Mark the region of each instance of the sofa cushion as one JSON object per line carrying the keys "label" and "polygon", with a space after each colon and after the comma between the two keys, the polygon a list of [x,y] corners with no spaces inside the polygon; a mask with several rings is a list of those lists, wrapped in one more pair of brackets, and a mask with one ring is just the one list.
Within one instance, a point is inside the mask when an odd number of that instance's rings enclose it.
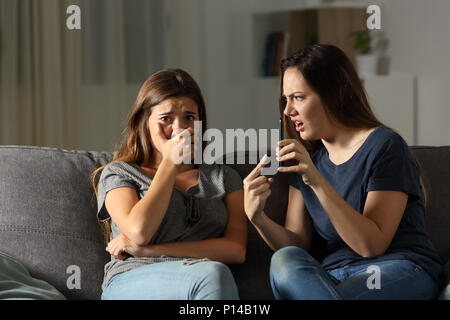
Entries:
{"label": "sofa cushion", "polygon": [[97,167],[107,162],[113,154],[104,152],[69,151],[52,148],[13,146],[0,146],[0,250],[16,258],[28,269],[33,277],[44,280],[52,285],[69,299],[98,299],[100,295],[100,284],[103,278],[103,266],[111,258],[106,251],[102,235],[95,216],[96,208],[94,193],[89,181],[91,172]]}

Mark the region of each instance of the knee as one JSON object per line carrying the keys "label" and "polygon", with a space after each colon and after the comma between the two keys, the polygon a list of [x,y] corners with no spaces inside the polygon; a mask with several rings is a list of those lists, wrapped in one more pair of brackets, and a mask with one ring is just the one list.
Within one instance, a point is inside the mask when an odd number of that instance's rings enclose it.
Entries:
{"label": "knee", "polygon": [[228,266],[220,262],[214,261],[210,261],[208,262],[204,262],[204,264],[202,267],[202,272],[205,277],[212,281],[219,281],[232,280],[233,278],[232,274]]}
{"label": "knee", "polygon": [[284,269],[288,266],[294,261],[308,259],[310,258],[310,255],[304,250],[298,247],[294,246],[289,246],[280,249],[275,252],[272,256],[271,261],[271,268],[277,269]]}
{"label": "knee", "polygon": [[206,290],[212,293],[211,298],[217,300],[235,300],[239,298],[238,294],[238,290],[232,273],[228,266],[220,262],[213,261],[209,262],[204,262],[201,271],[201,281],[204,285],[210,289]]}
{"label": "knee", "polygon": [[309,264],[311,257],[308,252],[298,247],[294,246],[289,246],[278,250],[272,255],[270,267],[270,275],[272,279],[279,283],[282,283],[286,281],[290,281],[290,275],[292,275],[292,268],[298,268],[299,266]]}

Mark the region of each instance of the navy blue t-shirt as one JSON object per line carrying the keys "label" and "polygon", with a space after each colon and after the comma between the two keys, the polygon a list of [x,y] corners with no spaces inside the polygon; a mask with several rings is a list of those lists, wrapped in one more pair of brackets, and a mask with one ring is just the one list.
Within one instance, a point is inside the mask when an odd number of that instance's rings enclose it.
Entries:
{"label": "navy blue t-shirt", "polygon": [[337,166],[330,161],[327,150],[323,146],[311,154],[311,159],[320,173],[343,198],[347,203],[360,213],[363,213],[366,198],[369,191],[381,190],[402,191],[408,194],[408,200],[406,208],[398,228],[390,245],[384,254],[379,256],[364,258],[351,249],[339,236],[319,201],[313,190],[303,182],[301,176],[295,173],[289,174],[289,184],[300,190],[316,231],[325,240],[327,253],[321,264],[325,269],[329,270],[349,265],[358,265],[380,261],[404,259],[410,260],[422,267],[440,286],[442,282],[442,265],[439,257],[425,231],[425,211],[422,190],[420,184],[420,170],[407,145],[400,135],[389,129],[379,126],[372,131],[363,144],[348,161]]}

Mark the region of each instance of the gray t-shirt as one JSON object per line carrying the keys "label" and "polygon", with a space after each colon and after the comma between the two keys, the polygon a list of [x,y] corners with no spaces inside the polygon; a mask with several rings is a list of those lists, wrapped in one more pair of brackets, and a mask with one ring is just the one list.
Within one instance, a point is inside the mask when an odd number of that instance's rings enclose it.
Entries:
{"label": "gray t-shirt", "polygon": [[[149,243],[156,244],[173,242],[196,241],[219,237],[223,236],[228,218],[227,210],[223,198],[229,193],[243,188],[242,179],[236,171],[225,165],[215,164],[211,165],[201,164],[198,168],[198,184],[191,187],[184,193],[174,186],[169,205],[161,224]],[[111,219],[111,240],[122,233],[109,216],[104,203],[107,192],[113,189],[121,187],[130,187],[135,189],[140,200],[146,193],[153,180],[137,164],[120,161],[108,165],[102,171],[99,182],[97,202],[98,206],[97,217],[99,221]],[[183,260],[190,257],[175,257],[167,256],[135,258],[131,256],[125,260],[120,260],[111,255],[111,261],[106,264],[104,270],[104,279],[102,285],[102,291],[110,279],[115,275],[147,264],[159,262]]]}

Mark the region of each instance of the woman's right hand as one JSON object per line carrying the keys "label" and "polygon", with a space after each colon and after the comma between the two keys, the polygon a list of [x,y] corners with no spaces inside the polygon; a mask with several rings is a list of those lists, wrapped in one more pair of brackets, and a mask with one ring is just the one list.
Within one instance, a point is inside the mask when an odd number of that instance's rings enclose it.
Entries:
{"label": "woman's right hand", "polygon": [[[172,164],[177,166],[183,163],[183,159],[190,158],[193,153],[193,143],[194,139],[193,134],[194,132],[192,128],[188,128],[179,133],[170,139],[167,139],[163,129],[162,129],[160,125],[158,127],[158,136],[160,140],[161,148],[160,152],[164,161],[168,161]],[[189,150],[189,152],[185,151]]]}
{"label": "woman's right hand", "polygon": [[273,178],[268,178],[264,176],[260,176],[261,171],[264,165],[268,163],[269,158],[265,155],[254,169],[243,181],[244,187],[244,209],[246,213],[249,220],[253,222],[262,212],[264,209],[267,198],[271,195],[270,185],[273,181]]}

